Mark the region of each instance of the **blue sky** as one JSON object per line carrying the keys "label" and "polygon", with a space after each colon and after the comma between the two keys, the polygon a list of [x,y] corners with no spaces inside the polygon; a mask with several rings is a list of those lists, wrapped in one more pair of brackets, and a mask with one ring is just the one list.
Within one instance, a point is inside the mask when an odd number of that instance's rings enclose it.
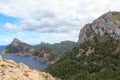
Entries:
{"label": "blue sky", "polygon": [[12,38],[17,38],[24,42],[31,44],[38,44],[42,42],[53,43],[59,42],[65,40],[77,41],[78,39],[80,29],[87,23],[89,23],[104,13],[108,12],[109,10],[114,11],[119,11],[120,9],[120,5],[119,7],[120,0],[84,0],[86,1],[80,0],[0,0],[0,45],[6,45],[10,43],[14,39]]}

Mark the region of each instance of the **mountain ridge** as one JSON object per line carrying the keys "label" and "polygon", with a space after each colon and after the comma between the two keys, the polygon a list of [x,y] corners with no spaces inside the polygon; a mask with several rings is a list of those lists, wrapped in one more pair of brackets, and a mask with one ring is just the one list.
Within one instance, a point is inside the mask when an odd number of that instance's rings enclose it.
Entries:
{"label": "mountain ridge", "polygon": [[51,44],[47,43],[43,43],[43,41],[41,44],[34,46],[32,46],[28,44],[23,42],[16,38],[14,38],[12,42],[3,49],[2,53],[5,54],[15,54],[22,55],[26,55],[30,56],[34,58],[41,59],[49,63],[49,64],[53,64],[57,61],[63,56],[64,56],[65,51],[67,51],[73,48],[76,44],[76,42],[68,41],[64,41],[60,43]]}

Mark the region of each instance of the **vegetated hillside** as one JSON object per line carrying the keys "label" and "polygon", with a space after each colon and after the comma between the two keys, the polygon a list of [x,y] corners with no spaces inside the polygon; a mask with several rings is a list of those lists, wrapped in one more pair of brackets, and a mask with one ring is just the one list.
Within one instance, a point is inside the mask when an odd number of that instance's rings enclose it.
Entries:
{"label": "vegetated hillside", "polygon": [[76,42],[70,41],[61,41],[60,43],[56,43],[52,44],[42,42],[40,45],[37,45],[38,48],[45,47],[51,48],[50,49],[61,53],[62,52],[63,53],[70,50],[74,47],[76,46]]}
{"label": "vegetated hillside", "polygon": [[[108,12],[97,19],[88,25],[86,25],[81,29],[78,42],[78,46],[74,47],[73,50],[65,54],[68,54],[56,63],[47,68],[45,71],[48,72],[54,76],[62,79],[63,80],[120,80],[120,41],[120,33],[119,29],[120,19],[119,21],[120,12]],[[119,17],[116,17],[117,16]]]}
{"label": "vegetated hillside", "polygon": [[[94,37],[94,41],[86,41],[85,43],[81,43],[79,47],[76,47],[72,50],[74,51],[69,52],[68,55],[67,55],[59,61],[53,65],[51,66],[47,69],[45,70],[54,76],[60,78],[64,80],[119,80],[120,78],[120,45],[120,41],[114,39],[109,36],[105,36],[101,37],[98,35]],[[106,39],[106,40],[103,39],[107,38]]]}
{"label": "vegetated hillside", "polygon": [[75,42],[69,41],[64,41],[60,43],[51,44],[47,43],[41,43],[40,45],[36,46],[32,46],[21,41],[15,38],[12,42],[12,43],[8,45],[3,49],[2,53],[7,54],[13,54],[26,55],[31,56],[38,59],[41,59],[49,63],[49,64],[53,64],[57,61],[64,55],[65,51],[71,50],[76,44]]}

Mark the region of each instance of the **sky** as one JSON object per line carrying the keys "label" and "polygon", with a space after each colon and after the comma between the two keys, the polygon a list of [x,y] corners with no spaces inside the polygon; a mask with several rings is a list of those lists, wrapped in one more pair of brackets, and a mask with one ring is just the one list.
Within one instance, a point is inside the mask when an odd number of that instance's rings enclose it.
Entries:
{"label": "sky", "polygon": [[80,30],[85,24],[90,23],[95,19],[102,15],[110,10],[113,11],[120,11],[120,0],[0,0],[0,45],[5,45],[10,44],[13,39],[13,38],[17,38],[24,42],[31,44],[39,44],[42,42],[50,43],[54,43],[66,40],[76,41],[77,42]]}

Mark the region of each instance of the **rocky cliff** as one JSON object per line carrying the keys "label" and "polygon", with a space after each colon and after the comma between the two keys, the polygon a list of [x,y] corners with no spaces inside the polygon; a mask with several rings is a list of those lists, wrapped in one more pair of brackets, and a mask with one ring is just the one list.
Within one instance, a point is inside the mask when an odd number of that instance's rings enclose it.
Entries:
{"label": "rocky cliff", "polygon": [[97,19],[95,20],[91,23],[87,24],[81,29],[78,42],[78,46],[74,47],[72,51],[70,52],[63,58],[51,66],[50,66],[45,70],[54,76],[60,78],[64,80],[120,80],[120,76],[119,78],[120,72],[120,12],[109,12],[104,14]]}
{"label": "rocky cliff", "polygon": [[115,39],[119,39],[120,41],[120,12],[108,12],[104,14],[97,19],[95,20],[91,23],[86,24],[81,30],[79,36],[79,38],[78,43],[82,43],[89,40],[92,40],[95,36],[97,34],[101,36],[105,35],[109,35]]}
{"label": "rocky cliff", "polygon": [[57,80],[54,78],[49,74],[44,72],[40,72],[36,70],[32,69],[31,69],[27,66],[26,65],[21,63],[19,64],[18,64],[11,60],[5,60],[1,58],[1,55],[0,58],[0,80]]}
{"label": "rocky cliff", "polygon": [[15,38],[14,39],[12,42],[12,43],[5,47],[5,49],[1,52],[6,53],[10,53],[8,54],[14,53],[14,54],[18,53],[19,54],[24,54],[29,55],[33,53],[34,53],[34,48],[31,46],[23,42],[22,42],[19,40]]}

